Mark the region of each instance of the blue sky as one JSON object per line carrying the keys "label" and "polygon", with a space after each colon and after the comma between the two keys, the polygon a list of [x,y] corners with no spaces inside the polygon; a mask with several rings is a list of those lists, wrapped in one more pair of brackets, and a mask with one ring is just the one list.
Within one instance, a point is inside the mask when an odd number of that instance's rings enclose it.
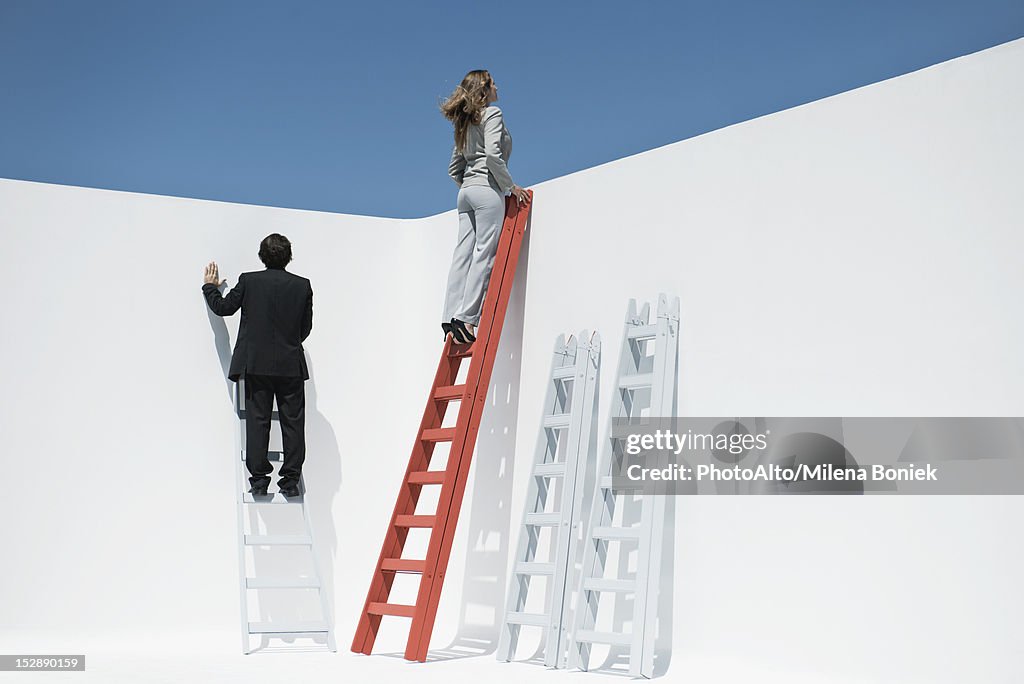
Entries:
{"label": "blue sky", "polygon": [[649,2],[347,2],[93,1],[0,0],[0,177],[347,213],[408,217],[435,214],[454,206],[456,188],[445,175],[452,133],[436,105],[471,68],[489,68],[500,86],[502,107],[515,142],[510,168],[517,183],[528,185],[904,73],[1024,36],[1024,0],[764,0]]}

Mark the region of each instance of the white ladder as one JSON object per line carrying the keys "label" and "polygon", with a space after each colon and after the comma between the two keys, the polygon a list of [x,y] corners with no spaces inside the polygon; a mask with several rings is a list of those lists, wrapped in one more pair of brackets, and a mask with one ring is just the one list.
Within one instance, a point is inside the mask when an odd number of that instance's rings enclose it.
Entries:
{"label": "white ladder", "polygon": [[[645,409],[648,417],[672,417],[676,407],[679,313],[679,300],[676,296],[670,304],[666,295],[660,294],[656,321],[649,322],[649,303],[638,315],[636,300],[630,300],[627,312],[613,406],[606,439],[603,443],[600,467],[587,530],[570,652],[571,666],[587,671],[593,643],[625,648],[629,659],[629,675],[649,678],[653,676],[658,607],[657,591],[661,565],[667,501],[663,495],[645,495],[613,487],[612,474],[620,471],[623,455],[621,426],[617,427],[615,419],[629,419],[632,424],[639,423]],[[624,606],[627,594],[633,594],[631,631],[597,631],[596,626],[602,595]],[[618,568],[625,574],[630,544],[637,548],[635,575],[628,577],[606,572],[612,544],[618,544]],[[630,515],[636,517],[636,508],[640,509],[636,526],[631,524]]]}
{"label": "white ladder", "polygon": [[[271,492],[266,496],[254,497],[250,490],[245,462],[245,422],[244,378],[235,384],[235,410],[238,417],[236,475],[239,575],[241,619],[241,632],[244,654],[251,654],[251,636],[288,638],[325,636],[329,651],[337,651],[331,624],[326,592],[321,580],[319,563],[310,520],[310,512],[306,501],[304,477],[300,476],[298,497],[286,497],[278,492]],[[257,589],[317,589],[321,614],[321,620],[282,622],[249,622],[248,591]],[[305,547],[310,551],[312,571],[309,576],[280,578],[251,577],[247,570],[246,547],[278,547],[282,546]],[[246,523],[247,506],[284,505],[297,507],[301,514],[304,532],[297,534],[260,534],[247,532]],[[280,463],[284,459],[281,451],[269,451],[268,456],[272,463]],[[276,409],[272,415],[277,418]]]}
{"label": "white ladder", "polygon": [[[560,335],[557,339],[524,510],[523,519],[509,583],[507,605],[502,624],[496,656],[499,661],[510,661],[514,658],[521,625],[544,627],[545,663],[547,667],[565,667],[569,627],[568,598],[573,586],[571,568],[574,564],[583,511],[584,482],[588,466],[594,459],[597,402],[596,398],[600,363],[600,337],[583,330],[577,337]],[[531,580],[535,576],[549,577],[541,613],[525,613]],[[551,529],[545,560],[537,560],[543,528]]]}

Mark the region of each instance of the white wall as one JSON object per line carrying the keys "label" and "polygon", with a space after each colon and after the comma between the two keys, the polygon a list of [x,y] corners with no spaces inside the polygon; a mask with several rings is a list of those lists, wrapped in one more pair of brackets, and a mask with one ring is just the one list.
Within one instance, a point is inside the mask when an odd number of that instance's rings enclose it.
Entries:
{"label": "white wall", "polygon": [[[1021,297],[1024,287],[1021,182],[1024,40],[541,184],[496,375],[495,407],[486,419],[433,644],[489,634],[490,610],[504,601],[509,533],[515,534],[551,347],[558,332],[597,327],[605,339],[604,398],[609,397],[626,299],[681,295],[680,411],[692,415],[1024,415]],[[439,353],[441,295],[457,223],[452,212],[410,222],[5,181],[0,181],[1,289],[8,294],[0,357],[4,526],[0,530],[0,627],[15,631],[121,633],[199,628],[234,638],[237,616],[232,415],[222,368],[226,330],[206,310],[200,291],[203,264],[215,258],[230,281],[256,267],[257,241],[271,231],[285,232],[295,243],[294,270],[314,281],[316,322],[307,346],[313,378],[307,386],[309,447],[306,474],[320,538],[330,542],[339,647],[347,649]],[[1020,499],[1011,497],[707,498],[677,504],[673,676],[788,671],[885,681],[1011,681],[1024,604]],[[379,648],[400,649],[401,630],[388,630]]]}

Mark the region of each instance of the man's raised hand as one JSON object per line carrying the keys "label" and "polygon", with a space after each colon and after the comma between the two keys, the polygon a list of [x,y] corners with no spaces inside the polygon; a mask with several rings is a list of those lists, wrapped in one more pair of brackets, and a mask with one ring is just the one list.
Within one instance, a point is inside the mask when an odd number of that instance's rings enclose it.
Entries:
{"label": "man's raised hand", "polygon": [[204,277],[204,284],[212,284],[218,287],[226,281],[221,281],[219,277],[218,267],[215,262],[211,261],[205,268]]}

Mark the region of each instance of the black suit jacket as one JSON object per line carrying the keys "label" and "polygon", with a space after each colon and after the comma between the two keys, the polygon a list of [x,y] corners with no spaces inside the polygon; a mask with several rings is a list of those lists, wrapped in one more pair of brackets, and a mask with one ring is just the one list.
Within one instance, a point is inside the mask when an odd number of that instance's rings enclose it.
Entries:
{"label": "black suit jacket", "polygon": [[217,285],[203,284],[203,292],[211,311],[220,316],[230,316],[241,307],[241,321],[228,375],[234,381],[246,374],[309,378],[308,370],[301,343],[308,337],[312,327],[312,288],[309,280],[281,269],[269,268],[263,271],[242,273],[235,287],[222,298]]}

